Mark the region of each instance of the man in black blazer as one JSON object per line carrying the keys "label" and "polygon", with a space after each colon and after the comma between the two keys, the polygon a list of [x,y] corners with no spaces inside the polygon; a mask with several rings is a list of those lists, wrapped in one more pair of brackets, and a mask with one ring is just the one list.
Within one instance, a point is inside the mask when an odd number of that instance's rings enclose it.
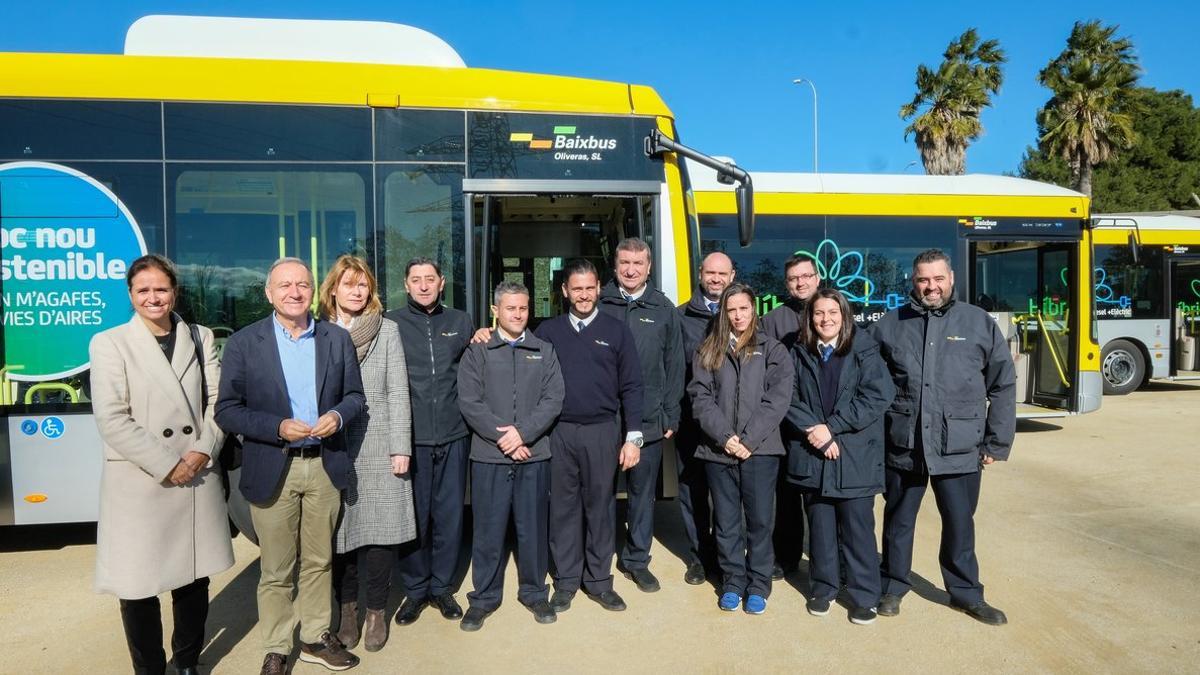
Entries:
{"label": "man in black blazer", "polygon": [[265,292],[275,312],[231,335],[225,347],[216,413],[217,424],[228,433],[242,435],[244,448],[240,489],[251,505],[251,515],[261,548],[261,574],[257,595],[259,616],[266,653],[262,669],[263,674],[286,672],[286,655],[291,652],[295,613],[291,599],[293,570],[299,553],[300,659],[340,671],[358,665],[358,658],[346,650],[329,631],[332,601],[331,569],[333,533],[340,508],[340,491],[348,487],[351,467],[341,430],[366,407],[356,351],[347,331],[314,318],[310,312],[314,291],[313,273],[301,259],[283,257],[271,266]]}

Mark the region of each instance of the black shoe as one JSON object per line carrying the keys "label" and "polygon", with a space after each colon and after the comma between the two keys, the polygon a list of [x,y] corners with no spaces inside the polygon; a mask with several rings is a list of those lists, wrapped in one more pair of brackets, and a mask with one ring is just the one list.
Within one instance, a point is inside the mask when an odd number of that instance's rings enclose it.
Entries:
{"label": "black shoe", "polygon": [[395,617],[395,623],[402,626],[410,625],[417,620],[428,603],[428,599],[415,600],[406,596],[398,610]]}
{"label": "black shoe", "polygon": [[806,602],[806,608],[809,614],[820,617],[826,616],[830,611],[831,605],[831,601],[827,599],[820,599],[813,597]]}
{"label": "black shoe", "polygon": [[462,619],[460,623],[460,629],[467,632],[473,632],[479,630],[483,625],[484,621],[490,613],[480,608],[474,607],[469,607]]}
{"label": "black shoe", "polygon": [[576,591],[556,590],[553,594],[549,603],[550,607],[556,614],[564,612],[570,609],[573,598],[575,597]]}
{"label": "black shoe", "polygon": [[687,569],[685,573],[684,580],[688,585],[700,585],[704,583],[706,579],[706,573],[703,564],[697,561],[688,564]]}
{"label": "black shoe", "polygon": [[877,616],[892,617],[897,616],[900,612],[900,606],[902,597],[898,595],[887,593],[880,598],[877,608]]}
{"label": "black shoe", "polygon": [[860,608],[856,607],[849,610],[849,620],[856,625],[869,625],[875,622],[877,615],[876,609],[870,608]]}
{"label": "black shoe", "polygon": [[634,581],[638,589],[645,593],[657,592],[660,588],[660,584],[656,577],[647,569],[644,568],[640,569],[628,569],[622,570],[624,576]]}
{"label": "black shoe", "polygon": [[772,580],[779,581],[785,579],[786,575],[784,568],[780,564],[776,562],[773,566],[772,570],[771,575]]}
{"label": "black shoe", "polygon": [[622,598],[613,590],[606,590],[599,594],[588,594],[588,597],[598,603],[605,609],[611,611],[625,611],[626,605]]}
{"label": "black shoe", "polygon": [[548,601],[541,600],[525,606],[533,613],[536,622],[540,624],[548,624],[555,623],[557,619],[557,614]]}
{"label": "black shoe", "polygon": [[1005,625],[1007,622],[1007,618],[1004,612],[987,604],[985,601],[981,601],[977,604],[966,606],[958,604],[952,601],[950,606],[963,612],[985,624],[994,626]]}
{"label": "black shoe", "polygon": [[434,597],[432,602],[439,610],[444,619],[451,620],[457,620],[463,618],[463,610],[452,594],[447,594]]}

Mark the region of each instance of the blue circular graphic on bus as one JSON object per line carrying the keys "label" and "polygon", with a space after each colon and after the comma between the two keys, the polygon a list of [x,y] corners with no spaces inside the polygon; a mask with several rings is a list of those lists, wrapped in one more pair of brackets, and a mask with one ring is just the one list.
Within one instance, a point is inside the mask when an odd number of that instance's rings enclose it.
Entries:
{"label": "blue circular graphic on bus", "polygon": [[56,439],[62,436],[65,431],[65,426],[63,422],[60,418],[51,416],[43,419],[41,426],[41,431],[46,438],[52,439]]}
{"label": "blue circular graphic on bus", "polygon": [[36,434],[39,428],[38,422],[30,419],[27,419],[22,422],[20,427],[22,432],[23,433],[28,436],[32,436]]}
{"label": "blue circular graphic on bus", "polygon": [[124,277],[129,263],[146,252],[145,242],[133,215],[111,190],[88,175],[64,166],[41,162],[0,163],[0,298],[3,302],[4,360],[9,379],[35,382],[65,378],[87,369],[89,341],[96,333],[127,321],[131,313]]}

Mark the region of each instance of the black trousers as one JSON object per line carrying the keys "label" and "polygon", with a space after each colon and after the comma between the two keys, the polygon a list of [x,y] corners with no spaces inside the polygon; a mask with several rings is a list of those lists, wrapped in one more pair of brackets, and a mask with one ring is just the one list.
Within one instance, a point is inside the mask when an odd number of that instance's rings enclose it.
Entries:
{"label": "black trousers", "polygon": [[[678,501],[685,531],[689,543],[688,564],[700,562],[711,569],[716,559],[716,547],[712,529],[712,513],[709,501],[710,496],[705,462],[694,457],[697,444],[694,434],[681,430],[676,439],[678,487]],[[690,425],[695,428],[694,420]]]}
{"label": "black trousers", "polygon": [[735,464],[705,462],[715,515],[715,535],[719,565],[722,573],[722,592],[770,597],[774,554],[771,533],[775,488],[780,458],[776,456],[753,456]]}
{"label": "black trousers", "polygon": [[366,608],[370,610],[385,610],[390,591],[392,571],[395,559],[396,546],[367,545],[345,553],[333,555],[333,586],[336,602],[341,603],[358,602],[360,586],[360,568],[363,568],[366,584]]}
{"label": "black trousers", "polygon": [[776,486],[773,538],[776,560],[787,573],[797,567],[802,558],[805,527],[805,516],[804,491],[797,485],[788,480],[787,461],[781,461]]}
{"label": "black trousers", "polygon": [[945,588],[955,603],[969,606],[983,601],[983,587],[979,581],[975,544],[973,517],[978,503],[981,480],[980,472],[930,476],[924,471],[902,471],[887,467],[886,479],[882,565],[883,592],[902,596],[911,589],[910,576],[916,519],[927,485],[932,485],[942,525],[939,559]]}
{"label": "black trousers", "polygon": [[645,443],[641,450],[639,463],[627,472],[626,478],[627,496],[627,529],[625,546],[621,554],[622,565],[627,569],[646,569],[651,559],[650,550],[653,537],[654,508],[659,474],[662,461],[662,440]]}
{"label": "black trousers", "polygon": [[556,590],[575,591],[582,587],[587,593],[595,595],[612,589],[612,563],[615,545],[615,483],[620,442],[618,425],[614,422],[584,425],[558,421],[551,435],[550,551],[554,566],[554,581]]}
{"label": "black trousers", "polygon": [[550,462],[544,460],[530,463],[507,464],[471,463],[472,510],[473,514],[472,568],[474,590],[467,595],[470,606],[492,612],[502,603],[507,552],[505,544],[510,516],[515,530],[515,552],[518,574],[518,600],[526,606],[548,599],[549,533]]}
{"label": "black trousers", "polygon": [[875,536],[874,497],[848,498],[825,497],[808,491],[805,495],[810,533],[810,584],[812,597],[833,601],[837,596],[843,577],[849,598],[856,608],[876,608],[881,592],[881,582]]}
{"label": "black trousers", "polygon": [[[120,599],[120,608],[124,630],[133,665],[135,675],[161,675],[165,672],[167,663],[164,651],[160,604],[157,595],[142,599]],[[205,626],[209,605],[209,579],[205,577],[171,591],[174,628],[171,641],[173,654],[171,662],[177,668],[197,666],[204,643]]]}
{"label": "black trousers", "polygon": [[434,446],[414,445],[410,467],[418,537],[414,540],[401,545],[398,565],[406,596],[414,600],[422,600],[453,592],[453,578],[457,569],[462,541],[463,520],[466,485],[469,437],[465,437],[443,445]]}

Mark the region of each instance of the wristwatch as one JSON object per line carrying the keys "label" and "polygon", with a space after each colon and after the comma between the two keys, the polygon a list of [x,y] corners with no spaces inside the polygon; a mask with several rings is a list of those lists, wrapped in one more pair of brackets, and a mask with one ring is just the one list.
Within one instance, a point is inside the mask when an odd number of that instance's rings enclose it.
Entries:
{"label": "wristwatch", "polygon": [[637,448],[642,448],[644,444],[644,437],[640,435],[633,438],[630,442],[634,444]]}

